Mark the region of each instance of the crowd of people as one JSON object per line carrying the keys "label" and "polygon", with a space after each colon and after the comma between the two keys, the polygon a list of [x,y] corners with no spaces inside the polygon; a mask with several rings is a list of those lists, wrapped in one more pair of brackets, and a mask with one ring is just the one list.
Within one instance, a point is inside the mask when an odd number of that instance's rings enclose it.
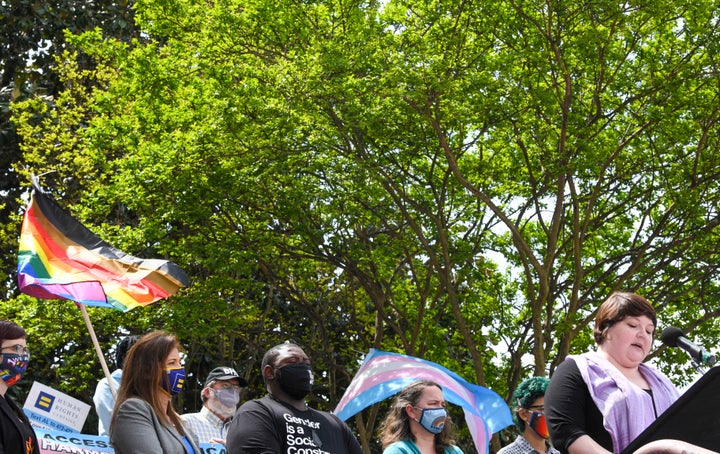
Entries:
{"label": "crowd of people", "polygon": [[[268,394],[239,405],[242,388],[249,384],[233,367],[220,366],[212,370],[205,379],[200,398],[203,404],[201,412],[179,415],[171,399],[182,390],[185,379],[178,338],[168,332],[156,331],[140,336],[128,336],[117,345],[116,367],[110,378],[99,381],[93,400],[99,417],[98,433],[107,435],[116,454],[201,454],[200,444],[223,444],[228,454],[304,453],[359,454],[364,451],[348,425],[333,414],[309,407],[306,398],[313,387],[314,375],[310,359],[301,347],[290,342],[271,347],[262,358],[261,372]],[[679,398],[679,391],[663,373],[644,362],[651,348],[658,321],[653,306],[639,294],[616,292],[599,306],[594,325],[595,351],[566,357],[550,378],[533,376],[521,382],[512,395],[517,436],[497,454],[596,454],[619,453]],[[379,428],[383,454],[460,454],[441,384],[420,377],[397,394]],[[30,421],[6,391],[24,376],[30,357],[25,329],[10,321],[0,321],[0,453],[40,454],[38,442]],[[637,454],[686,453],[706,454],[712,451],[677,440],[659,440],[639,448]]]}

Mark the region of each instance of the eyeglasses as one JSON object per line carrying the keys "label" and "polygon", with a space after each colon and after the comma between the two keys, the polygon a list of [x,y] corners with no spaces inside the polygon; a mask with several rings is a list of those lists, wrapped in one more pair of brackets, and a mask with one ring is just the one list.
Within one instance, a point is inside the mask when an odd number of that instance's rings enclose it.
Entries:
{"label": "eyeglasses", "polygon": [[238,392],[240,392],[242,388],[241,386],[229,383],[217,383],[218,386],[213,389],[232,389]]}
{"label": "eyeglasses", "polygon": [[13,350],[16,354],[20,355],[25,354],[29,355],[30,353],[29,349],[27,347],[20,344],[18,344],[11,346],[1,347],[1,350]]}
{"label": "eyeglasses", "polygon": [[539,412],[540,413],[544,413],[544,405],[532,405],[534,406],[529,406],[525,408],[528,410],[535,410]]}

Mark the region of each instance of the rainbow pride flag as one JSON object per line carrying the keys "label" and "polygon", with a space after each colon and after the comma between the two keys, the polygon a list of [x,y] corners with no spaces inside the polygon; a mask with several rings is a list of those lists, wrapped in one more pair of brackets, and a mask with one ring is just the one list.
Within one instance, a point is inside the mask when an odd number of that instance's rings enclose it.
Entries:
{"label": "rainbow pride flag", "polygon": [[35,297],[45,299],[65,299],[91,306],[110,307],[122,311],[127,311],[138,306],[145,306],[174,294],[182,287],[187,286],[189,281],[185,273],[175,264],[167,260],[145,259],[134,257],[114,248],[102,240],[61,208],[34,183],[35,190],[25,213],[21,231],[18,261],[18,283],[21,291]]}
{"label": "rainbow pride flag", "polygon": [[340,419],[345,420],[369,406],[385,399],[399,392],[406,386],[420,379],[428,379],[437,382],[443,389],[443,394],[446,401],[462,407],[473,440],[479,453],[488,453],[492,434],[508,426],[513,424],[510,408],[498,394],[486,388],[468,382],[453,372],[438,364],[418,358],[395,353],[389,353],[371,348],[366,357],[334,411]]}

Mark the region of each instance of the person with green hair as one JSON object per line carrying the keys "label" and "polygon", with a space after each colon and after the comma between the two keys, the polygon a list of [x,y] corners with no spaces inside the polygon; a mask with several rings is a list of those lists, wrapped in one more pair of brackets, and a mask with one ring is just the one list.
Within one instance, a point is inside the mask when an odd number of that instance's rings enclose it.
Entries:
{"label": "person with green hair", "polygon": [[513,404],[516,408],[513,418],[517,427],[521,433],[513,442],[500,450],[497,454],[560,454],[549,442],[549,435],[544,414],[544,395],[550,380],[545,377],[536,376],[527,379],[520,383],[513,394]]}

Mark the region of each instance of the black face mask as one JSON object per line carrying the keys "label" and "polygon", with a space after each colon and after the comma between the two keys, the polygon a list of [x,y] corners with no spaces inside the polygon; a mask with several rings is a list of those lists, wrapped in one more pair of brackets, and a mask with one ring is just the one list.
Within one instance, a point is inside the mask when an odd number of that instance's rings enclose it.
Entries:
{"label": "black face mask", "polygon": [[310,391],[314,381],[311,366],[306,363],[292,363],[275,369],[275,377],[281,389],[291,397],[299,400],[304,398]]}

